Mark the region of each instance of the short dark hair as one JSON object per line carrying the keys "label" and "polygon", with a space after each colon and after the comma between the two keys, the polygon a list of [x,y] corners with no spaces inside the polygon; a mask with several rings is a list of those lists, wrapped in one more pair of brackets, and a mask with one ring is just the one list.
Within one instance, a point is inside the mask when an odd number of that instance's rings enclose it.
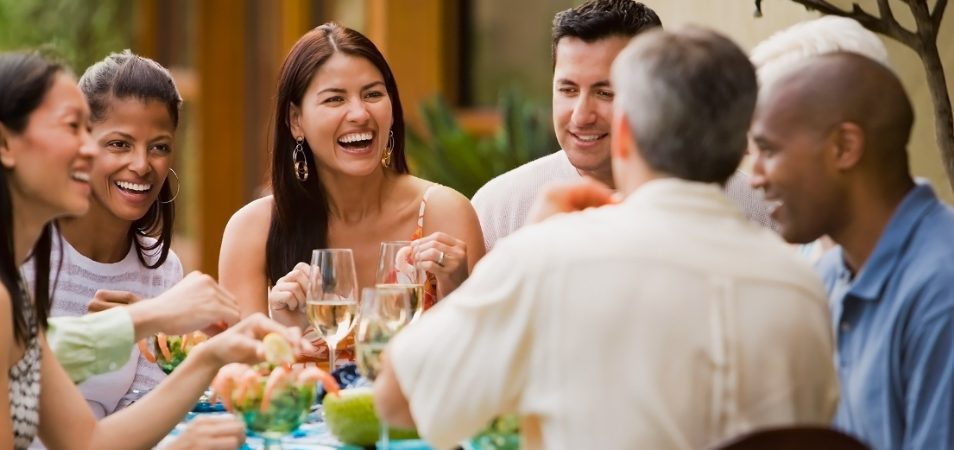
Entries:
{"label": "short dark hair", "polygon": [[673,32],[658,30],[646,33],[633,40],[619,55],[613,64],[612,77],[618,108],[624,112],[642,158],[652,170],[685,180],[724,184],[738,168],[747,146],[747,132],[753,115],[757,93],[757,82],[754,68],[745,53],[729,39],[713,31],[696,27],[687,27]]}
{"label": "short dark hair", "polygon": [[[104,119],[111,100],[132,98],[144,101],[153,100],[162,103],[166,108],[174,127],[177,127],[182,100],[170,72],[164,67],[150,59],[141,57],[126,50],[120,53],[112,53],[103,60],[88,68],[79,81],[80,88],[86,96],[91,112],[91,120],[94,124]],[[145,215],[134,222],[128,231],[128,237],[136,248],[138,257],[142,265],[153,270],[164,263],[170,251],[175,210],[168,176],[160,189],[159,196]],[[156,241],[150,244],[141,239],[147,236],[155,237]],[[148,257],[157,256],[150,265]]]}
{"label": "short dark hair", "polygon": [[631,0],[591,0],[579,6],[559,12],[554,17],[552,29],[552,61],[555,67],[557,45],[563,37],[574,37],[589,43],[602,39],[614,36],[632,37],[648,29],[662,26],[660,19],[654,11],[642,3]]}
{"label": "short dark hair", "polygon": [[386,169],[401,174],[409,173],[405,155],[405,122],[396,80],[386,60],[374,43],[358,31],[330,22],[311,29],[296,42],[283,62],[279,76],[271,152],[271,184],[274,202],[274,208],[266,245],[266,270],[269,283],[273,283],[292,269],[296,263],[309,261],[312,249],[326,247],[330,216],[327,196],[317,169],[317,162],[307,141],[302,142],[306,164],[311,175],[304,181],[299,180],[292,169],[293,153],[296,143],[290,127],[289,106],[294,105],[300,107],[307,89],[318,70],[336,53],[366,59],[381,72],[392,109],[392,122],[393,144],[390,163]]}
{"label": "short dark hair", "polygon": [[[38,108],[51,88],[57,75],[68,72],[64,66],[36,52],[0,54],[0,123],[11,133],[22,133],[27,127],[30,115]],[[30,337],[31,323],[27,323],[26,316],[30,301],[29,294],[20,288],[22,281],[14,251],[13,208],[9,183],[6,168],[0,168],[0,280],[10,296],[14,336],[17,343],[26,344]],[[51,305],[49,284],[52,228],[50,224],[46,224],[32,251],[35,263],[33,323],[45,328]]]}

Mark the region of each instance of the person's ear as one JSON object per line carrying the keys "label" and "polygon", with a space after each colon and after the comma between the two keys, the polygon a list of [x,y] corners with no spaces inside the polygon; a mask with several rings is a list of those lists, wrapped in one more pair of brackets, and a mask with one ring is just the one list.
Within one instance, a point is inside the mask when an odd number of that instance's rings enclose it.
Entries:
{"label": "person's ear", "polygon": [[610,147],[611,157],[623,161],[629,159],[635,146],[635,140],[625,112],[617,111],[613,117],[613,121],[611,125],[611,138]]}
{"label": "person's ear", "polygon": [[2,124],[0,124],[0,165],[6,169],[12,169],[15,165],[15,158],[9,144],[9,139],[11,135],[10,131]]}
{"label": "person's ear", "polygon": [[294,138],[303,137],[304,133],[303,128],[301,125],[301,109],[296,105],[290,102],[288,109],[288,125],[291,131]]}
{"label": "person's ear", "polygon": [[865,137],[864,132],[860,126],[852,122],[844,122],[839,124],[834,128],[830,137],[834,148],[834,155],[835,167],[841,170],[848,170],[857,166],[863,157],[865,149]]}

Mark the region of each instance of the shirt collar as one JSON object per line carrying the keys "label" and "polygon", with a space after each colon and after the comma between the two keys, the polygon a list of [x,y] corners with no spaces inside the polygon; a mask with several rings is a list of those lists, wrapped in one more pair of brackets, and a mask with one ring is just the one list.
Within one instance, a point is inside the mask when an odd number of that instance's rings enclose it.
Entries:
{"label": "shirt collar", "polygon": [[721,185],[713,183],[696,182],[672,177],[665,177],[649,181],[640,186],[622,202],[626,205],[645,205],[650,204],[670,208],[693,210],[703,209],[708,210],[725,210],[725,206],[730,204]]}
{"label": "shirt collar", "polygon": [[[936,196],[929,184],[919,181],[915,187],[907,194],[899,205],[878,241],[874,250],[858,275],[850,291],[850,296],[865,300],[877,300],[881,296],[884,286],[893,273],[920,221],[938,201]],[[848,271],[840,248],[838,255],[841,262],[841,270]]]}

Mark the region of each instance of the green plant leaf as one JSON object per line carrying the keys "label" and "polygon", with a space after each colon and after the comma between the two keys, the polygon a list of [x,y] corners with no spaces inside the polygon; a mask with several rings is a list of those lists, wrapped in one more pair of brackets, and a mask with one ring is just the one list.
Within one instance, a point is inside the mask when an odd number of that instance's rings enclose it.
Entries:
{"label": "green plant leaf", "polygon": [[485,182],[498,175],[556,150],[557,146],[549,125],[549,115],[545,108],[527,101],[514,89],[507,89],[500,95],[499,106],[502,125],[493,137],[480,137],[469,134],[460,125],[446,101],[439,96],[422,102],[419,107],[425,131],[422,135],[409,128],[406,141],[407,155],[414,173],[423,178],[451,187],[470,198]]}

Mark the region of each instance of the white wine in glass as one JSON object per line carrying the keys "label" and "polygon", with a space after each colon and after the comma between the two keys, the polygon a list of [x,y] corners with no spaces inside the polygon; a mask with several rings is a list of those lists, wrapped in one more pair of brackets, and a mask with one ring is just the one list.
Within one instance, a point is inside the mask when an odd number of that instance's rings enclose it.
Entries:
{"label": "white wine in glass", "polygon": [[380,368],[380,356],[388,342],[404,325],[408,323],[412,315],[407,289],[396,287],[364,288],[362,292],[361,313],[357,326],[356,337],[357,363],[360,373],[371,381],[375,380]]}
{"label": "white wine in glass", "polygon": [[410,241],[386,241],[381,243],[381,248],[376,276],[376,287],[396,287],[406,289],[408,293],[413,314],[411,321],[416,320],[424,311],[424,287],[426,279],[426,272],[416,267],[411,256]]}
{"label": "white wine in glass", "polygon": [[346,337],[351,330],[358,312],[357,292],[358,286],[352,251],[348,249],[318,249],[313,251],[308,296],[306,303],[308,320],[326,343],[329,349],[329,372],[334,371],[336,347],[339,342]]}
{"label": "white wine in glass", "polygon": [[[390,339],[399,332],[401,328],[409,322],[412,316],[408,290],[402,287],[389,287],[366,288],[362,291],[361,314],[358,322],[356,336],[357,366],[362,375],[372,381],[376,379],[381,370],[381,355]],[[381,427],[380,448],[387,450],[389,445],[388,427],[382,420]]]}

